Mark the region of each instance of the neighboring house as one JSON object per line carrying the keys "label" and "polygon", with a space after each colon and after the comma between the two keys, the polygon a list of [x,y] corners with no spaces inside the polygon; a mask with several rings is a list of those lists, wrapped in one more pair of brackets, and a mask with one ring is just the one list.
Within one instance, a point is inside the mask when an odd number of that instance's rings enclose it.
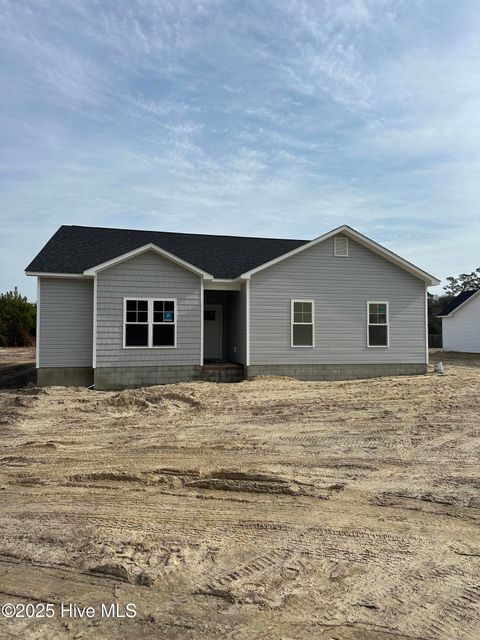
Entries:
{"label": "neighboring house", "polygon": [[441,312],[438,316],[442,318],[442,324],[443,350],[474,353],[480,353],[480,289],[474,290],[464,291],[457,295]]}
{"label": "neighboring house", "polygon": [[38,277],[37,367],[39,384],[94,384],[99,390],[202,379],[214,362],[236,363],[245,379],[260,374],[285,375],[305,379],[335,379],[425,373],[428,359],[426,288],[440,281],[345,224],[311,241],[253,238],[66,226],[61,227],[31,263],[25,273]]}

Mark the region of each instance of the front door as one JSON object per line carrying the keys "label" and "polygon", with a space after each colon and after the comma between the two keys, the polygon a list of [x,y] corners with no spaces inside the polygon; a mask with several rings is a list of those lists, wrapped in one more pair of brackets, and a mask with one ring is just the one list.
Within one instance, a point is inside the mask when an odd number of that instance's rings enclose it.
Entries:
{"label": "front door", "polygon": [[204,360],[223,360],[222,345],[222,305],[214,304],[206,304],[204,307]]}

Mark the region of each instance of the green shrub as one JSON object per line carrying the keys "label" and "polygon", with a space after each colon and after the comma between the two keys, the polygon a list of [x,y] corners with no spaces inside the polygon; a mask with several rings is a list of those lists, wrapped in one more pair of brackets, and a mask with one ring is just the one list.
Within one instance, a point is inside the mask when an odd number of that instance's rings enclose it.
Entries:
{"label": "green shrub", "polygon": [[33,345],[35,341],[34,337],[36,321],[36,305],[28,301],[26,297],[22,296],[15,287],[14,291],[9,291],[0,295],[0,346],[5,347],[29,346]]}

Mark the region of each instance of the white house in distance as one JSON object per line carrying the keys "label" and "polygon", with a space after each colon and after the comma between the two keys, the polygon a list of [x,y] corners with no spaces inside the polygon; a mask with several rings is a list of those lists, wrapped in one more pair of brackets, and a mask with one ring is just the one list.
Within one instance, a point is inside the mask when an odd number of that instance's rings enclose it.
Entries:
{"label": "white house in distance", "polygon": [[439,315],[442,319],[443,346],[444,350],[473,353],[480,353],[480,289],[476,290],[463,291],[455,297],[453,301],[444,308]]}

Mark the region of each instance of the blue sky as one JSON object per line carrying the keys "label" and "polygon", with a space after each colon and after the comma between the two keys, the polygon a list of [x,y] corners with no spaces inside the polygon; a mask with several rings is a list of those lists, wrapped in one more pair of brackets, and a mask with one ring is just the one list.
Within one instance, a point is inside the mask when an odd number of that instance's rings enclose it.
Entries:
{"label": "blue sky", "polygon": [[21,0],[0,0],[0,119],[0,291],[17,285],[34,300],[36,283],[22,274],[25,266],[62,223],[224,234],[312,238],[345,222],[439,277],[471,270],[480,265],[480,13],[477,0],[241,0]]}

